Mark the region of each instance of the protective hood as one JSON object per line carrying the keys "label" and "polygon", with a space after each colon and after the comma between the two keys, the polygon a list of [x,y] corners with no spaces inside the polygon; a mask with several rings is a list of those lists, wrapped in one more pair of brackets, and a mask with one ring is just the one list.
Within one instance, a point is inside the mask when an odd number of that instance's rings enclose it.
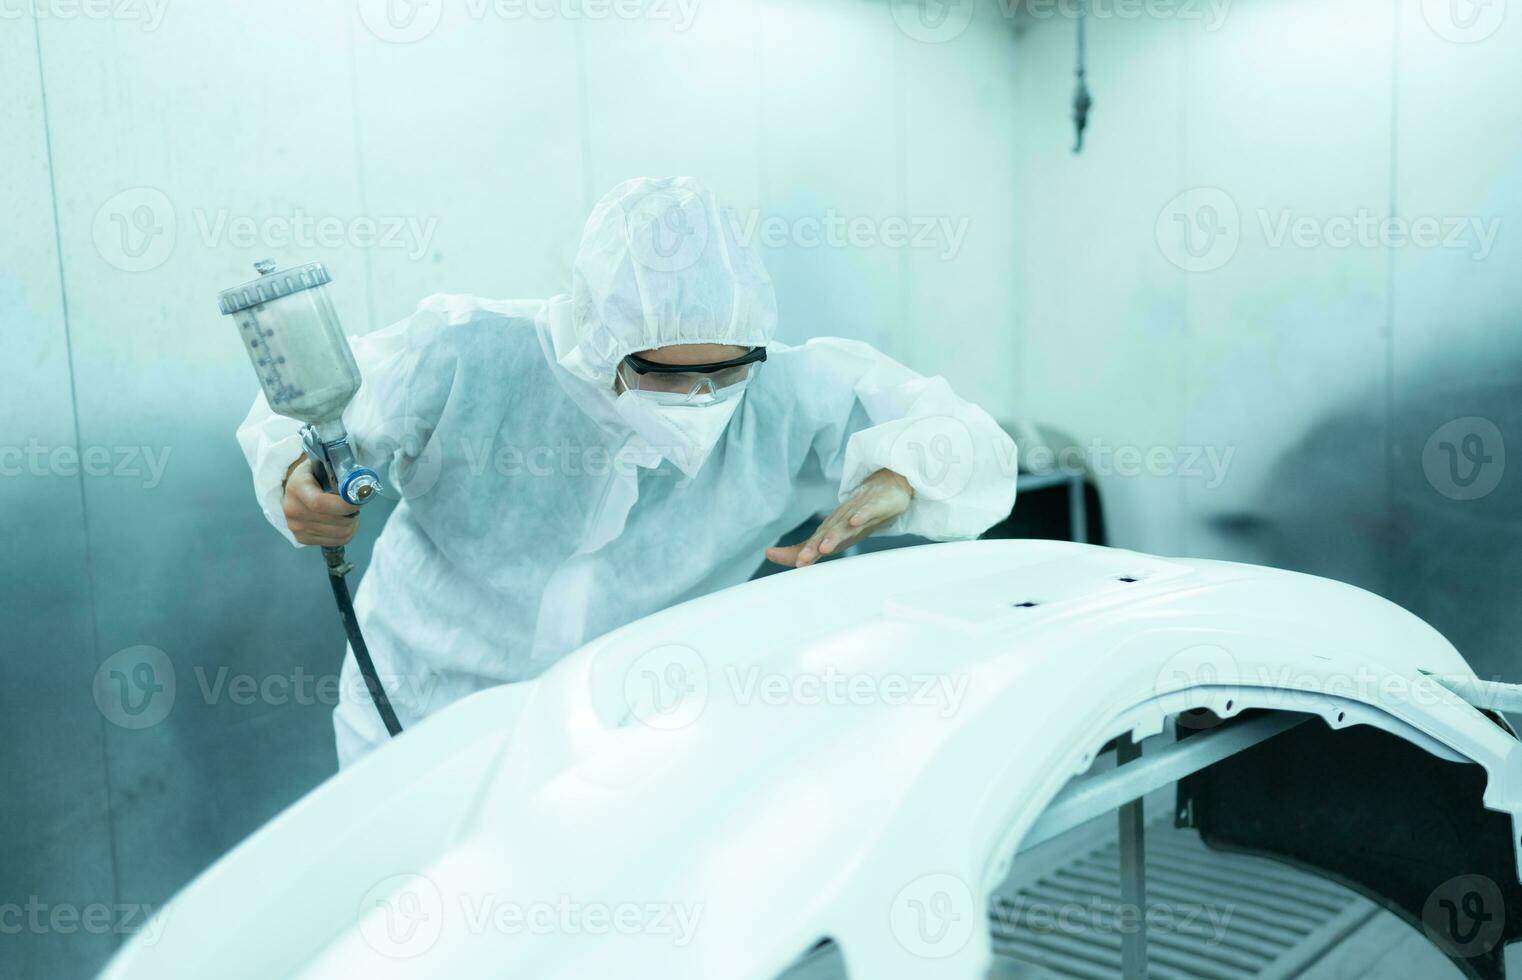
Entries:
{"label": "protective hood", "polygon": [[769,344],[776,330],[776,303],[772,284],[756,249],[736,236],[741,225],[732,211],[719,205],[712,192],[695,177],[635,178],[618,185],[598,202],[588,218],[573,269],[570,321],[551,325],[555,360],[574,376],[597,385],[611,385],[618,362],[627,354],[674,344],[710,343],[751,347]]}

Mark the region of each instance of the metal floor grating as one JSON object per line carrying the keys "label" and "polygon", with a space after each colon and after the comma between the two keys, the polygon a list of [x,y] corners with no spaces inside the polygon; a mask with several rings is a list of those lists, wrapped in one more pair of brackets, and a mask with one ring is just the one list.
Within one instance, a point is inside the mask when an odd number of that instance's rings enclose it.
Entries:
{"label": "metal floor grating", "polygon": [[[1146,833],[1146,896],[1153,918],[1148,930],[1149,977],[1159,980],[1276,980],[1298,976],[1379,911],[1373,904],[1345,888],[1265,859],[1209,851],[1192,830],[1177,830],[1166,820],[1149,822]],[[1109,842],[1094,841],[1051,862],[1023,882],[1013,877],[992,896],[990,913],[993,947],[1005,964],[999,975],[1016,980],[1114,980],[1121,976],[1121,935],[1116,906],[1119,901],[1119,850],[1112,831]]]}

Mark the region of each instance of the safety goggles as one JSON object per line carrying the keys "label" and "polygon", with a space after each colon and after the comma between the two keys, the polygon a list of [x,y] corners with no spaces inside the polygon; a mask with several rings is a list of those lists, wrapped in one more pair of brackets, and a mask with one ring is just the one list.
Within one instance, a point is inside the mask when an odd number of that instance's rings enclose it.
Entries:
{"label": "safety goggles", "polygon": [[750,379],[767,356],[766,347],[756,347],[741,356],[723,361],[694,365],[668,365],[647,360],[635,354],[626,355],[619,366],[619,377],[628,390],[649,394],[676,395],[687,401],[704,401],[720,397],[724,391]]}

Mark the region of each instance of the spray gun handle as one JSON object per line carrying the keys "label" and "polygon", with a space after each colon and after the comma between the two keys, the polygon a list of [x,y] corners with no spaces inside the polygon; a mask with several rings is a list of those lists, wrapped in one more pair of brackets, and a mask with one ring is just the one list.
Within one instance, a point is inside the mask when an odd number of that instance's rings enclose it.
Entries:
{"label": "spray gun handle", "polygon": [[313,473],[321,489],[327,493],[335,493],[334,486],[335,481],[331,465],[326,456],[310,434],[311,430],[307,428],[302,431],[305,455],[313,462]]}
{"label": "spray gun handle", "polygon": [[314,472],[324,492],[334,493],[351,505],[362,506],[375,496],[381,488],[379,476],[373,470],[356,464],[345,435],[326,441],[319,436],[317,428],[309,425],[302,429],[303,444],[307,455],[312,459]]}

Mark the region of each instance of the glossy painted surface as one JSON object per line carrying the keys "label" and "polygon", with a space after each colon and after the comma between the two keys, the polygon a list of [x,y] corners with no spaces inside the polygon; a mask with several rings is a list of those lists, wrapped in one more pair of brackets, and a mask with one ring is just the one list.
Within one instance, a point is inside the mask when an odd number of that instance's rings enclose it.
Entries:
{"label": "glossy painted surface", "polygon": [[[735,587],[649,617],[589,644],[536,681],[489,690],[460,702],[337,776],[227,857],[175,900],[154,942],[136,941],[105,976],[122,980],[218,970],[221,976],[494,976],[774,977],[823,936],[839,943],[851,976],[982,978],[988,966],[987,895],[1008,874],[1022,837],[1054,795],[1116,734],[1153,735],[1176,713],[1204,705],[1227,717],[1257,706],[1320,715],[1308,724],[1379,726],[1447,758],[1474,760],[1488,771],[1487,808],[1522,814],[1522,754],[1513,735],[1421,675],[1422,670],[1468,672],[1462,657],[1428,625],[1373,594],[1324,579],[1239,564],[1166,559],[1063,542],[982,542],[925,546],[841,560]],[[926,929],[927,901],[951,902]]]}

